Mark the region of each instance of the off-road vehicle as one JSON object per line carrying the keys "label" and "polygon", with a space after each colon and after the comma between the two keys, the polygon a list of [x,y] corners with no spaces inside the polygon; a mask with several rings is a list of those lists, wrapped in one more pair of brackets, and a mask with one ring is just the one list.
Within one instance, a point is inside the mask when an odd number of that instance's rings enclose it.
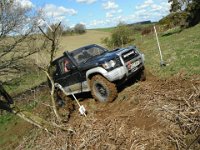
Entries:
{"label": "off-road vehicle", "polygon": [[117,86],[127,80],[131,78],[135,78],[139,76],[143,80],[145,79],[144,68],[144,55],[134,46],[130,46],[126,48],[120,48],[110,51],[96,44],[85,46],[75,50],[68,52],[67,50],[63,55],[52,62],[53,70],[52,75],[55,83],[59,83],[69,95],[91,91],[92,96],[97,100],[104,102],[110,102],[114,100],[117,96]]}

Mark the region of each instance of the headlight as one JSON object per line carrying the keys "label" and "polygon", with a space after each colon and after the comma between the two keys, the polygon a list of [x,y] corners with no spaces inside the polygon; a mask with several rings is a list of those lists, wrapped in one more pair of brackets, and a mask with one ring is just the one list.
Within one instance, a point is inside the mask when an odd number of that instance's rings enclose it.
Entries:
{"label": "headlight", "polygon": [[116,61],[112,60],[111,60],[107,62],[106,62],[103,64],[101,65],[106,69],[114,68],[116,64]]}

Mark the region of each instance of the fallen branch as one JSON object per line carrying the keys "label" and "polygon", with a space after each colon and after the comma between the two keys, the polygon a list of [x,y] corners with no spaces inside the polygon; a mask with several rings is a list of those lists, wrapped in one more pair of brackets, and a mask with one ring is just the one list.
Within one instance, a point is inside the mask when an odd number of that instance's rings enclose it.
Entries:
{"label": "fallen branch", "polygon": [[54,123],[51,123],[43,119],[38,116],[31,113],[30,112],[21,110],[16,107],[13,107],[13,113],[22,119],[46,131],[49,133],[54,133],[52,132],[56,129],[60,129],[64,131],[69,131],[74,133],[74,131],[73,130],[59,125]]}
{"label": "fallen branch", "polygon": [[46,74],[51,83],[51,97],[52,107],[57,119],[59,120],[57,121],[61,121],[62,120],[59,115],[56,108],[56,105],[54,97],[55,89],[54,82],[51,78],[49,74],[46,70],[43,69],[43,70]]}
{"label": "fallen branch", "polygon": [[49,71],[47,71],[43,68],[37,65],[39,69],[40,69],[45,73],[49,80],[51,84],[51,90],[50,94],[51,92],[51,97],[52,107],[55,115],[58,121],[61,122],[62,119],[61,118],[58,113],[56,106],[56,103],[54,98],[55,88],[54,82],[48,72]]}

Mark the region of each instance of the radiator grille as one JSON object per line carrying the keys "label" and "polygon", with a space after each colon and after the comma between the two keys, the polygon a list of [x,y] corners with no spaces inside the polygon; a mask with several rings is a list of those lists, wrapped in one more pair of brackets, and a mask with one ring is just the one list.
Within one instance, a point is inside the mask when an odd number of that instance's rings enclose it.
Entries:
{"label": "radiator grille", "polygon": [[130,50],[122,54],[122,59],[123,57],[124,62],[127,62],[136,57],[140,55],[133,49]]}

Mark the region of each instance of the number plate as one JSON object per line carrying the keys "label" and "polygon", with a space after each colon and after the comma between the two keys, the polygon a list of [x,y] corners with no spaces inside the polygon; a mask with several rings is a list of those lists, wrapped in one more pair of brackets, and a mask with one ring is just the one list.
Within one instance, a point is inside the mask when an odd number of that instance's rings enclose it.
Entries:
{"label": "number plate", "polygon": [[135,68],[136,67],[140,64],[140,61],[137,61],[131,64],[131,69]]}

